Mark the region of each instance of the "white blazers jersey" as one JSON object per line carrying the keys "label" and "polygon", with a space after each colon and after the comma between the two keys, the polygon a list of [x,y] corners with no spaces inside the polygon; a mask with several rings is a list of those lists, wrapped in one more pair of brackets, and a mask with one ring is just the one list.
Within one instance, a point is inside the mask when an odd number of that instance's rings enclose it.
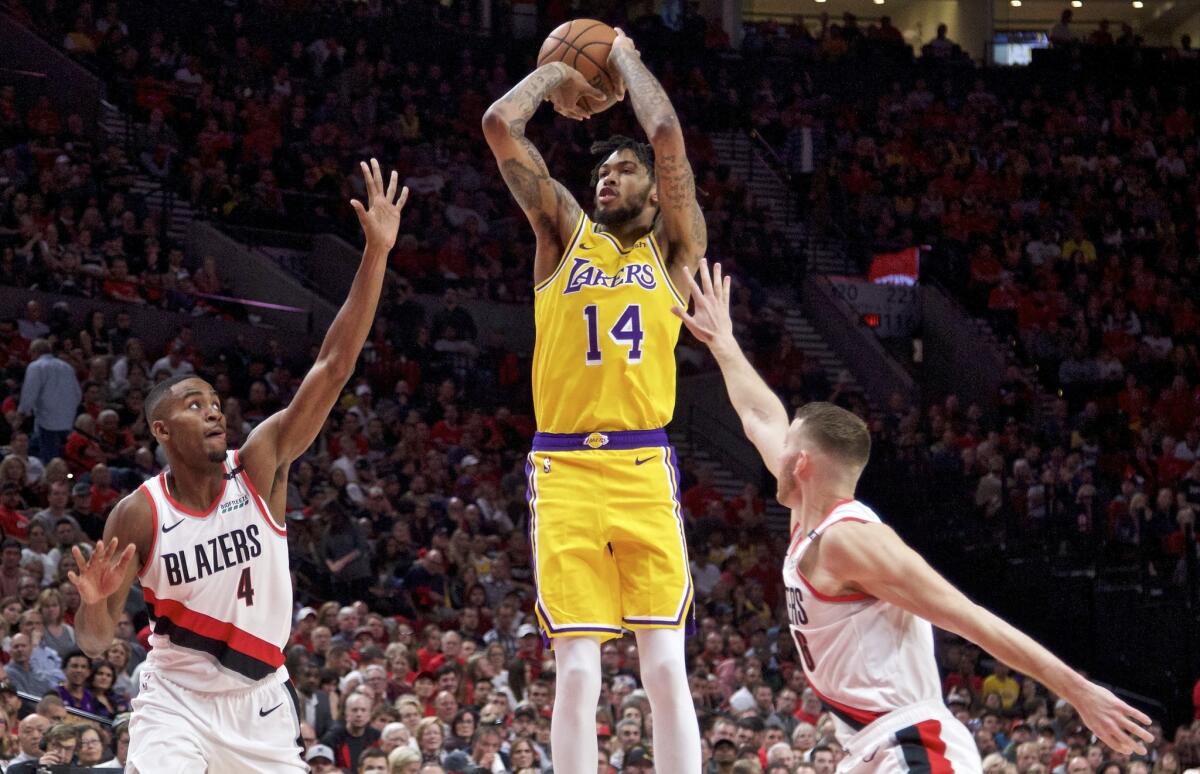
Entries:
{"label": "white blazers jersey", "polygon": [[236,450],[226,455],[223,493],[206,512],[196,512],[175,501],[167,489],[166,471],[141,485],[140,491],[149,500],[154,521],[154,540],[139,574],[151,620],[150,650],[146,666],[174,683],[195,691],[216,692],[244,689],[267,678],[287,681],[283,650],[289,637],[292,597],[286,531],[279,528],[239,462]]}
{"label": "white blazers jersey", "polygon": [[940,684],[933,648],[932,624],[898,607],[861,593],[833,597],[816,591],[798,570],[799,560],[826,528],[840,521],[881,522],[878,516],[866,506],[851,499],[838,503],[818,527],[805,535],[794,535],[783,566],[789,623],[811,687],[838,719],[838,738],[843,744],[852,735],[889,712],[930,700],[940,704]]}

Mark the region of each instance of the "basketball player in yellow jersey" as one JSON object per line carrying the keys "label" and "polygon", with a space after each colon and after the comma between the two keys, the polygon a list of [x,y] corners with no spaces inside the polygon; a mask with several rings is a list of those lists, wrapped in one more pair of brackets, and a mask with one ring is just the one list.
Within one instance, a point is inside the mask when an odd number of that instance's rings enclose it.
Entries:
{"label": "basketball player in yellow jersey", "polygon": [[[681,326],[671,307],[688,305],[684,289],[706,248],[706,229],[677,116],[661,85],[645,67],[630,39],[618,30],[606,68],[619,83],[616,94],[606,95],[588,85],[577,71],[558,62],[541,66],[488,109],[482,124],[505,181],[532,224],[538,242],[534,266],[536,341],[532,372],[538,432],[527,465],[539,625],[554,647],[558,688],[551,728],[554,771],[581,774],[596,768],[595,711],[601,686],[600,643],[629,629],[636,633],[643,682],[653,711],[657,771],[692,774],[701,768],[699,731],[685,671],[684,630],[690,619],[693,593],[686,553],[675,456],[663,428],[673,415],[675,398],[675,346]],[[592,147],[599,160],[592,177],[596,205],[589,218],[564,186],[552,178],[540,154],[524,134],[525,125],[544,99],[569,118],[587,118],[579,100],[621,100],[627,93],[650,145],[620,136]]]}

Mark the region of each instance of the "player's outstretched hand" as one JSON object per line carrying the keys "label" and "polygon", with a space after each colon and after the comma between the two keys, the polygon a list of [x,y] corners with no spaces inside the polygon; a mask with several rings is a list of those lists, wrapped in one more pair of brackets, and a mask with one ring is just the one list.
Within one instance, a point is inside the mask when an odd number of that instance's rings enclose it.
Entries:
{"label": "player's outstretched hand", "polygon": [[354,209],[365,235],[368,247],[389,253],[396,241],[402,213],[410,191],[406,186],[401,189],[397,200],[398,173],[392,170],[386,189],[378,162],[372,157],[369,167],[365,161],[360,163],[366,187],[368,202],[366,208],[360,201],[352,199],[350,203]]}
{"label": "player's outstretched hand", "polygon": [[720,263],[714,263],[710,277],[707,259],[701,259],[699,267],[700,283],[696,282],[695,278],[689,275],[688,282],[691,289],[692,313],[688,314],[687,310],[679,306],[672,307],[672,312],[681,319],[691,333],[700,341],[710,346],[722,340],[733,340],[733,330],[729,310],[729,293],[731,285],[731,277],[723,277]]}
{"label": "player's outstretched hand", "polygon": [[626,35],[620,27],[614,29],[616,36],[611,46],[606,64],[606,69],[613,83],[614,98],[618,101],[625,99],[626,85],[622,76],[617,61],[623,52],[629,52],[636,56],[640,56],[631,38]]}
{"label": "player's outstretched hand", "polygon": [[581,106],[581,101],[585,98],[598,105],[608,100],[609,96],[599,89],[591,85],[577,69],[566,66],[566,78],[546,96],[558,114],[574,120],[583,120],[589,118],[591,114]]}
{"label": "player's outstretched hand", "polygon": [[1095,733],[1097,737],[1116,752],[1125,755],[1136,753],[1140,755],[1146,754],[1145,742],[1153,742],[1155,737],[1146,729],[1152,720],[1142,712],[1130,706],[1103,687],[1089,683],[1084,690],[1084,695],[1072,701],[1085,725]]}
{"label": "player's outstretched hand", "polygon": [[106,542],[102,540],[97,543],[90,559],[86,559],[78,547],[73,547],[72,552],[80,572],[69,571],[68,578],[77,587],[83,604],[96,604],[113,594],[120,586],[126,575],[128,567],[136,552],[136,546],[130,542],[119,554],[117,550],[117,541],[115,537]]}

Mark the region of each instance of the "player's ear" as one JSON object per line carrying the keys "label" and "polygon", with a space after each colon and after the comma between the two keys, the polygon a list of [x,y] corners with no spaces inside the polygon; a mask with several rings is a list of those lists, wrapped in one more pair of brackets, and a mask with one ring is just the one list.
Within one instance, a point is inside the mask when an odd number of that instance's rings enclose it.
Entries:
{"label": "player's ear", "polygon": [[802,450],[797,453],[792,469],[792,474],[795,479],[803,478],[806,473],[810,463],[810,456],[808,452]]}
{"label": "player's ear", "polygon": [[150,428],[155,439],[161,444],[165,438],[169,436],[169,430],[164,420],[159,419],[152,421]]}

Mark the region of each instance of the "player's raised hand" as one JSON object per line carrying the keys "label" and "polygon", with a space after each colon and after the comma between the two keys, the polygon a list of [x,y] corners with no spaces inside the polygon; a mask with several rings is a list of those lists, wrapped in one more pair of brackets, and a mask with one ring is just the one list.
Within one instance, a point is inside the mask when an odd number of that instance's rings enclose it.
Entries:
{"label": "player's raised hand", "polygon": [[691,289],[692,313],[680,306],[673,307],[672,312],[681,319],[691,333],[700,341],[712,346],[714,342],[733,339],[733,329],[729,311],[729,293],[731,285],[731,277],[723,277],[720,263],[713,264],[711,276],[706,259],[701,259],[699,267],[700,283],[698,284],[693,276],[688,275],[688,282]]}
{"label": "player's raised hand", "polygon": [[121,552],[117,553],[117,540],[115,537],[106,542],[102,540],[97,543],[90,559],[86,558],[77,546],[71,549],[80,572],[69,571],[68,578],[77,588],[83,604],[95,604],[107,598],[119,588],[126,575],[128,567],[136,552],[136,546],[130,542]]}
{"label": "player's raised hand", "polygon": [[1095,733],[1097,737],[1116,752],[1122,754],[1146,754],[1145,742],[1154,742],[1154,737],[1146,727],[1152,722],[1148,716],[1119,699],[1110,690],[1088,682],[1081,697],[1072,697],[1072,701],[1085,725]]}
{"label": "player's raised hand", "polygon": [[369,166],[365,161],[360,163],[367,191],[368,203],[366,207],[359,201],[353,198],[350,202],[355,211],[365,235],[368,247],[389,253],[396,241],[401,218],[401,213],[407,201],[409,190],[406,186],[401,189],[397,200],[398,175],[396,171],[392,172],[386,188],[377,159],[371,159]]}
{"label": "player's raised hand", "polygon": [[580,105],[582,99],[586,98],[598,105],[608,100],[609,96],[599,89],[591,85],[578,70],[565,65],[565,76],[562,82],[547,95],[547,99],[551,102],[556,112],[565,117],[577,120],[584,120],[592,115]]}
{"label": "player's raised hand", "polygon": [[640,55],[631,38],[626,35],[620,27],[614,28],[616,36],[611,46],[606,64],[606,69],[612,79],[614,99],[620,101],[624,99],[626,86],[617,62],[624,51],[640,57]]}

